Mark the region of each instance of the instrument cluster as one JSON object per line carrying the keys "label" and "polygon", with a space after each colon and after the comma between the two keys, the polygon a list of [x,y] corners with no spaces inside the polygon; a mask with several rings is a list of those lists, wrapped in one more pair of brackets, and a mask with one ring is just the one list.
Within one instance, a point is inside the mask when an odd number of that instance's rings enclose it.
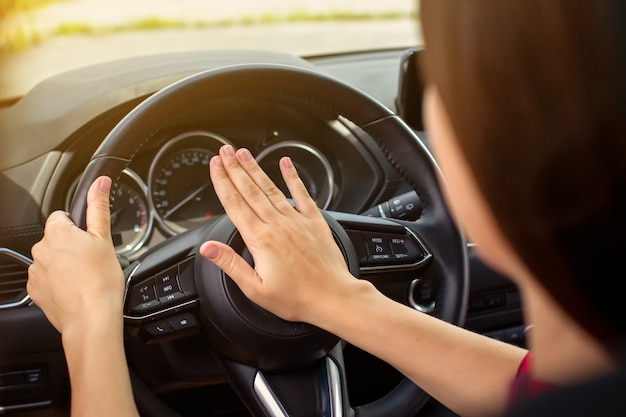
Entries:
{"label": "instrument cluster", "polygon": [[[111,230],[114,244],[117,254],[131,258],[146,248],[156,231],[163,238],[170,237],[201,225],[215,216],[225,213],[214,191],[209,174],[209,162],[222,145],[233,143],[221,135],[205,130],[190,130],[167,139],[151,161],[147,173],[142,176],[130,168],[124,170],[112,195],[111,218]],[[335,174],[328,158],[319,150],[307,143],[296,140],[283,140],[267,146],[256,156],[256,160],[283,192],[290,197],[278,168],[278,160],[284,156],[290,156],[309,192],[320,208],[325,209],[331,204],[335,188]],[[68,209],[79,178],[77,178],[66,199]]]}

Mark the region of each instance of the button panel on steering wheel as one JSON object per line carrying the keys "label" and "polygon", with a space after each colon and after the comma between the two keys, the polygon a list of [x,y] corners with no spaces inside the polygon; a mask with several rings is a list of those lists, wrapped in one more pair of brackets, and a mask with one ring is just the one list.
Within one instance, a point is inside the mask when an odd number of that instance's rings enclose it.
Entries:
{"label": "button panel on steering wheel", "polygon": [[422,242],[414,235],[407,233],[395,233],[374,231],[354,230],[348,230],[346,231],[354,246],[358,257],[361,271],[364,272],[389,268],[413,268],[420,267],[428,262],[432,256]]}
{"label": "button panel on steering wheel", "polygon": [[160,272],[149,278],[132,285],[129,289],[129,295],[126,307],[126,313],[132,315],[145,315],[179,303],[185,300],[197,299],[197,292],[193,279],[193,270],[192,272],[194,258],[190,257],[172,267]]}

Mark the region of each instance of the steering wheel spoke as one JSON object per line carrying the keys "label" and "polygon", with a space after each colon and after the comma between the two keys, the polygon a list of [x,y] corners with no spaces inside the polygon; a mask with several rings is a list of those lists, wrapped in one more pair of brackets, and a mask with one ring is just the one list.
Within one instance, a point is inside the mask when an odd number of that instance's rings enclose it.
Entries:
{"label": "steering wheel spoke", "polygon": [[376,284],[379,276],[387,276],[386,282],[389,282],[389,275],[393,274],[392,280],[406,281],[406,275],[401,272],[413,273],[427,266],[434,256],[416,230],[413,224],[389,219],[337,212],[328,212],[329,216],[339,223],[346,232],[356,252],[359,264],[359,276]]}
{"label": "steering wheel spoke", "polygon": [[297,416],[320,416],[337,417],[348,416],[350,407],[348,399],[342,347],[339,342],[327,355],[304,367],[284,371],[264,370],[227,359],[221,361],[225,371],[230,377],[231,383],[248,409],[256,416],[282,417]]}
{"label": "steering wheel spoke", "polygon": [[128,333],[132,335],[140,335],[144,340],[149,342],[182,337],[198,333],[201,328],[197,312],[198,300],[194,271],[198,244],[209,224],[204,225],[169,239],[165,243],[151,250],[124,269],[127,282],[124,305],[124,318],[127,324]]}

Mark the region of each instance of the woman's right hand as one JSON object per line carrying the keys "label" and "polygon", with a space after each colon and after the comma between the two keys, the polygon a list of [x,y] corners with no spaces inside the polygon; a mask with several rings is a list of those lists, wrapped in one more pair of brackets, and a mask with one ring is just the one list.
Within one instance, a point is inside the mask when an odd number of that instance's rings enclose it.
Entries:
{"label": "woman's right hand", "polygon": [[216,241],[205,242],[200,249],[200,253],[219,267],[235,281],[248,298],[282,318],[291,321],[304,321],[314,324],[323,309],[331,312],[333,302],[339,302],[345,291],[345,286],[359,281],[349,273],[342,253],[335,242],[329,227],[306,189],[290,159],[286,156],[279,161],[280,169],[295,205],[291,204],[287,198],[262,170],[247,149],[240,149],[236,152],[231,146],[223,146],[216,157],[211,160],[210,171],[215,190],[226,212],[241,234],[254,259],[254,269],[228,246]]}
{"label": "woman's right hand", "polygon": [[123,302],[125,281],[112,242],[110,228],[109,194],[112,180],[107,177],[98,177],[91,186],[88,192],[86,217],[88,230],[83,230],[76,226],[67,213],[60,211],[53,212],[46,221],[44,237],[32,247],[33,262],[28,271],[29,279],[26,287],[31,298],[45,313],[50,322],[62,333],[75,328],[74,332],[80,334],[84,327],[92,326],[94,322],[114,322],[121,335]]}

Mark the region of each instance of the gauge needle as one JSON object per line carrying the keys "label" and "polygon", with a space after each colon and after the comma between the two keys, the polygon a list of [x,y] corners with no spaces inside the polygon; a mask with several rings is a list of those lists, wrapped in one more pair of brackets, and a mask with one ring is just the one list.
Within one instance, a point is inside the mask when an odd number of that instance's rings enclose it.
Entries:
{"label": "gauge needle", "polygon": [[125,209],[121,208],[111,213],[110,218],[111,216],[111,223],[115,223],[117,220],[117,215],[123,211]]}
{"label": "gauge needle", "polygon": [[180,202],[166,213],[163,217],[165,219],[175,212],[207,188],[211,183],[209,182],[194,191],[186,197]]}

